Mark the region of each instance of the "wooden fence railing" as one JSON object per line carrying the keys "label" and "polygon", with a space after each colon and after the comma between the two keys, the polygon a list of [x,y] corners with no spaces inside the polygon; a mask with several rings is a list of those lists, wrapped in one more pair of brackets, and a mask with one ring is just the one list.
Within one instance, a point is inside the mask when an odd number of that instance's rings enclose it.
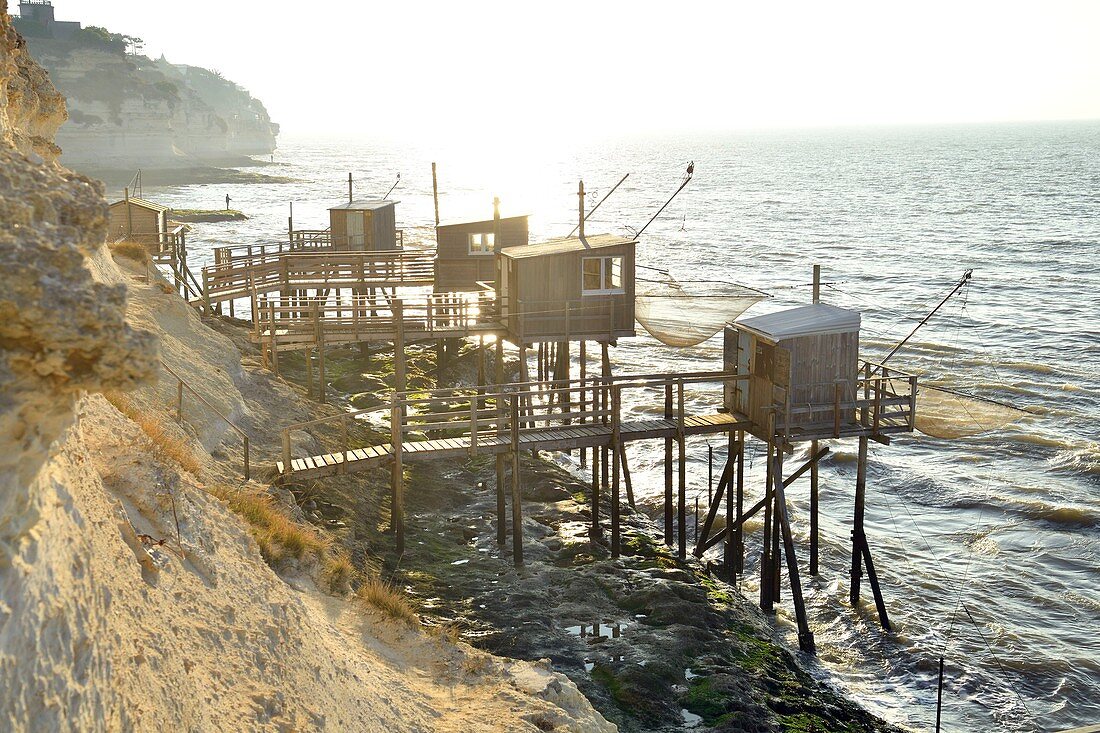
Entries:
{"label": "wooden fence railing", "polygon": [[244,479],[250,480],[250,442],[246,433],[238,426],[230,420],[199,393],[190,386],[181,376],[161,360],[162,367],[177,380],[177,392],[176,415],[177,423],[182,425],[184,418],[184,404],[183,399],[184,391],[190,392],[197,400],[221,419],[232,430],[242,439],[243,447]]}

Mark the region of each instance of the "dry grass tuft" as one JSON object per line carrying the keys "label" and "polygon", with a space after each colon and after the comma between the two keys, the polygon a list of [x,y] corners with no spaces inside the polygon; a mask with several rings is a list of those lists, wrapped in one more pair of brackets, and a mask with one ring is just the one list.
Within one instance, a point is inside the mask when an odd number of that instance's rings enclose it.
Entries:
{"label": "dry grass tuft", "polygon": [[457,622],[446,622],[427,628],[428,634],[440,640],[448,643],[452,645],[457,644],[461,637],[461,628]]}
{"label": "dry grass tuft", "polygon": [[188,472],[196,476],[201,474],[203,467],[195,453],[189,439],[180,429],[171,426],[158,416],[142,410],[130,399],[118,392],[108,392],[103,395],[120,412],[141,428],[153,445],[154,451],[159,459],[172,461]]}
{"label": "dry grass tuft", "polygon": [[365,579],[357,592],[357,596],[362,603],[390,618],[404,623],[414,629],[419,626],[419,619],[404,593],[396,589],[390,584],[375,575]]}
{"label": "dry grass tuft", "polygon": [[262,555],[269,564],[274,564],[291,557],[299,560],[309,556],[323,560],[330,544],[313,528],[296,521],[276,503],[272,496],[261,491],[229,487],[218,485],[211,490],[212,494],[225,502],[232,511],[242,517],[249,526],[252,535],[259,546]]}
{"label": "dry grass tuft", "polygon": [[347,590],[356,573],[353,563],[347,553],[341,549],[327,553],[322,562],[322,578],[330,593],[341,594]]}
{"label": "dry grass tuft", "polygon": [[143,244],[128,240],[112,243],[108,245],[110,251],[114,255],[135,261],[144,264],[151,262],[151,256],[148,250]]}

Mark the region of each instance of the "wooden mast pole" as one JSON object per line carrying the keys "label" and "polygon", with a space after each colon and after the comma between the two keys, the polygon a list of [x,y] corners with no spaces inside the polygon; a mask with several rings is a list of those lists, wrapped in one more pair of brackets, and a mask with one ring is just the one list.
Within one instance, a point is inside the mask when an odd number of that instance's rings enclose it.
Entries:
{"label": "wooden mast pole", "polygon": [[432,176],[433,196],[435,223],[436,227],[440,225],[439,204],[437,178],[437,166],[436,162],[432,162],[431,166],[432,170]]}

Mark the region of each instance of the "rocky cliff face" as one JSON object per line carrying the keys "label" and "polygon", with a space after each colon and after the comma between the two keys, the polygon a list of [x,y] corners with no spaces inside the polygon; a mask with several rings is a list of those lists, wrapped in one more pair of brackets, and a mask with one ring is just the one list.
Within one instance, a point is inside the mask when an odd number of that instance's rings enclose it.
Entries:
{"label": "rocky cliff face", "polygon": [[36,516],[33,480],[57,440],[71,423],[75,403],[81,392],[130,387],[153,374],[156,351],[151,337],[134,331],[125,323],[125,287],[95,281],[85,262],[101,256],[108,216],[99,184],[65,170],[55,163],[58,151],[50,138],[65,116],[64,102],[44,73],[30,58],[6,15],[6,0],[0,1],[0,137],[0,570],[5,566]]}
{"label": "rocky cliff face", "polygon": [[63,151],[61,162],[73,168],[98,171],[137,168],[164,168],[240,162],[241,156],[267,154],[274,150],[279,126],[272,122],[263,104],[241,87],[208,70],[127,54],[123,37],[98,29],[86,27],[65,40],[32,36],[28,38],[28,51],[47,71],[68,102],[69,118],[58,130],[56,139]]}

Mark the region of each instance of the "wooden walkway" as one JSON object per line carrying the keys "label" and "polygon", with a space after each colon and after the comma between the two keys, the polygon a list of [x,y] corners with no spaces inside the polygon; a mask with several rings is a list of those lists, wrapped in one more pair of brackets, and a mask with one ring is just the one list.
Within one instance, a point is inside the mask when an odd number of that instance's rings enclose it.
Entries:
{"label": "wooden walkway", "polygon": [[[295,478],[316,478],[364,470],[390,464],[393,460],[394,450],[389,443],[291,460],[289,471],[283,460],[276,461],[277,471],[283,475],[293,474]],[[681,434],[688,436],[720,433],[749,428],[747,418],[726,413],[686,416],[682,430],[677,421],[663,419],[620,423],[618,427],[621,441],[626,442],[646,439],[675,438]],[[402,442],[401,452],[406,459],[455,457],[507,453],[514,448],[510,437],[506,432],[498,434],[417,440]],[[575,424],[554,426],[540,430],[520,431],[519,446],[521,450],[568,450],[580,448],[612,446],[612,425]]]}

